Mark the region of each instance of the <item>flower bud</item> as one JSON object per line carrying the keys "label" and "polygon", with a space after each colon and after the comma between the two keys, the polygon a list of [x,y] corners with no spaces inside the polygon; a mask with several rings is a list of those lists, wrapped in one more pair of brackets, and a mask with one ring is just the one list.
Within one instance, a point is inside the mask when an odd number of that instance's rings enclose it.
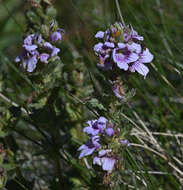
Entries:
{"label": "flower bud", "polygon": [[114,134],[114,129],[112,128],[107,128],[105,131],[106,135],[111,136],[115,135]]}

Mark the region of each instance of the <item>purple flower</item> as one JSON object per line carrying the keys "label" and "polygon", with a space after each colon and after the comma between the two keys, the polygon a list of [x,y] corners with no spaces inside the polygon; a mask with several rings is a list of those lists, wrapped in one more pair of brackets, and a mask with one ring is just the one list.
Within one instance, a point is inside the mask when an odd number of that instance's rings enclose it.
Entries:
{"label": "purple flower", "polygon": [[98,53],[103,51],[102,46],[103,48],[103,43],[99,42],[101,43],[96,44],[94,47],[94,51]]}
{"label": "purple flower", "polygon": [[57,41],[62,40],[62,36],[61,33],[56,31],[57,32],[53,32],[51,35],[51,37],[50,37],[52,42],[56,42]]}
{"label": "purple flower", "polygon": [[29,72],[33,72],[35,70],[37,62],[38,62],[36,56],[34,56],[29,58],[28,58],[23,61],[23,68],[27,70]]}
{"label": "purple flower", "polygon": [[54,47],[50,44],[52,43],[46,42],[44,44],[44,48],[52,50],[53,48]]}
{"label": "purple flower", "polygon": [[95,36],[95,38],[104,38],[104,34],[106,34],[102,31],[98,31]]}
{"label": "purple flower", "polygon": [[125,42],[133,41],[137,41],[137,40],[142,41],[145,39],[141,36],[139,36],[137,32],[132,28],[131,29],[129,28],[125,28],[124,31],[123,37]]}
{"label": "purple flower", "polygon": [[[113,51],[113,61],[118,64],[116,65],[121,69],[126,70],[124,71],[128,70],[128,66],[129,68],[128,64],[133,62],[138,61],[136,60],[140,57],[135,53],[134,53],[131,51],[130,50],[128,47],[126,47],[122,49],[118,48],[115,48]],[[119,51],[120,49],[122,53],[117,53],[117,51]]]}
{"label": "purple flower", "polygon": [[83,129],[83,132],[88,134],[91,135],[95,136],[96,135],[99,133],[99,130],[97,126],[97,120],[93,120],[86,122],[90,125],[86,127]]}
{"label": "purple flower", "polygon": [[45,48],[49,50],[51,50],[51,57],[55,56],[56,55],[60,52],[60,49],[55,47],[56,46],[52,46],[52,44],[48,42],[45,42],[44,45]]}
{"label": "purple flower", "polygon": [[41,62],[46,63],[48,63],[48,59],[50,56],[50,55],[46,53],[44,53],[40,54],[40,58],[39,56]]}
{"label": "purple flower", "polygon": [[121,49],[126,48],[126,44],[124,43],[118,43],[118,48],[119,48]]}
{"label": "purple flower", "polygon": [[51,57],[52,56],[53,56],[57,55],[60,51],[60,49],[55,47],[52,49]]}
{"label": "purple flower", "polygon": [[98,164],[100,167],[102,165],[101,160],[100,158],[96,156],[96,157],[93,158],[93,164]]}
{"label": "purple flower", "polygon": [[35,34],[31,34],[27,36],[24,40],[24,44],[27,45],[32,45],[33,43],[34,38],[35,40]]}
{"label": "purple flower", "polygon": [[[137,54],[140,54],[142,50],[142,49],[141,45],[133,42],[132,44],[127,44],[127,46],[128,50]],[[118,44],[118,46],[119,46],[119,45]]]}
{"label": "purple flower", "polygon": [[[99,63],[96,63],[98,67],[105,71],[107,70],[111,70],[114,68],[116,68],[115,65],[119,68],[125,70],[125,71],[129,70],[133,72],[137,71],[138,72],[144,76],[146,76],[149,71],[149,69],[142,63],[147,63],[152,61],[153,57],[153,56],[147,49],[144,51],[140,42],[144,40],[144,38],[137,33],[133,28],[128,26],[124,26],[120,23],[116,23],[113,25],[108,29],[104,32],[100,31],[96,33],[95,37],[100,39],[103,41],[96,44],[93,48],[96,54],[99,58]],[[114,88],[114,92],[118,98],[121,98],[120,94],[118,93],[117,88]]]}
{"label": "purple flower", "polygon": [[95,136],[91,137],[91,138],[86,145],[81,145],[78,149],[78,151],[82,151],[81,152],[79,156],[79,159],[86,156],[90,155],[97,149],[101,147],[99,146],[101,146],[98,142],[100,138],[99,136]]}
{"label": "purple flower", "polygon": [[132,64],[132,66],[130,66],[129,70],[132,72],[138,71],[137,72],[145,77],[147,76],[145,75],[147,75],[149,71],[148,67],[147,67],[142,63],[148,63],[152,61],[153,60],[153,56],[150,52],[148,48],[146,48],[143,52],[139,54],[139,59]]}
{"label": "purple flower", "polygon": [[115,46],[113,42],[105,42],[104,45],[105,46],[109,48],[114,48]]}
{"label": "purple flower", "polygon": [[60,28],[59,28],[54,32],[52,33],[50,37],[52,42],[56,42],[57,41],[62,40],[62,35],[64,32],[64,30]]}
{"label": "purple flower", "polygon": [[97,122],[97,127],[98,127],[100,131],[102,131],[106,128],[106,124],[108,120],[104,117],[99,117],[99,118]]}
{"label": "purple flower", "polygon": [[40,34],[37,39],[37,41],[40,45],[42,41],[42,35]]}
{"label": "purple flower", "polygon": [[121,94],[123,93],[120,92],[120,89],[119,89],[117,84],[115,84],[112,86],[112,90],[117,98],[121,99],[125,96]]}
{"label": "purple flower", "polygon": [[86,127],[83,129],[83,133],[84,132],[90,135],[94,136],[100,133],[103,133],[103,131],[106,127],[107,119],[104,117],[99,117],[99,119],[97,120],[88,121],[87,123],[90,125]]}
{"label": "purple flower", "polygon": [[28,53],[34,54],[34,51],[39,47],[36,45],[23,45],[23,46],[27,52],[30,52]]}
{"label": "purple flower", "polygon": [[[24,40],[24,44],[22,45],[22,49],[19,55],[15,58],[15,62],[21,62],[22,65],[24,69],[25,69],[29,72],[33,72],[35,69],[38,61],[45,63],[48,63],[48,59],[51,57],[56,56],[60,51],[60,49],[54,46],[49,42],[45,42],[45,40],[43,39],[41,34],[29,34]],[[64,30],[59,28],[56,31],[51,34],[51,40],[54,41],[61,40],[62,36],[62,33],[64,33]],[[40,49],[42,53],[40,53]]]}
{"label": "purple flower", "polygon": [[144,39],[143,37],[138,35],[138,34],[132,27],[131,33],[131,37],[134,41],[134,39],[141,41],[145,40]]}
{"label": "purple flower", "polygon": [[111,136],[115,135],[114,134],[114,129],[110,127],[105,130],[106,135]]}
{"label": "purple flower", "polygon": [[113,169],[116,161],[116,159],[109,157],[105,157],[101,158],[102,165],[102,169],[105,171],[112,172]]}
{"label": "purple flower", "polygon": [[93,164],[98,164],[98,165],[103,167],[101,168],[105,171],[112,172],[113,169],[116,161],[116,158],[109,156],[108,157],[108,153],[110,153],[113,151],[110,149],[106,150],[103,150],[99,151],[98,156],[99,157],[94,157],[93,162]]}

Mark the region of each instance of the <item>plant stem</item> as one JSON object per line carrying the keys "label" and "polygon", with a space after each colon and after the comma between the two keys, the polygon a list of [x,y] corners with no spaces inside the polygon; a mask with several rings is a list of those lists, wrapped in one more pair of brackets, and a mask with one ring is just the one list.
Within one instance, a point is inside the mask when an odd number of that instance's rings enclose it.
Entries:
{"label": "plant stem", "polygon": [[119,2],[118,0],[115,0],[116,6],[121,20],[123,26],[125,26],[125,24],[122,14],[120,7]]}

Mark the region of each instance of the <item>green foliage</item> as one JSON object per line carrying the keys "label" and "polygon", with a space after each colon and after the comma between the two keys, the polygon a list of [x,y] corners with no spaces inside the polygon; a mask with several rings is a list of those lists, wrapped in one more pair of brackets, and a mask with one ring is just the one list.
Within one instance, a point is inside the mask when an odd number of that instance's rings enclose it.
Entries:
{"label": "green foliage", "polygon": [[[96,67],[97,61],[93,51],[93,46],[96,42],[94,36],[97,30],[104,30],[112,24],[120,20],[115,1],[98,1],[72,0],[66,1],[38,0],[20,1],[7,0],[0,3],[0,140],[3,145],[0,149],[0,188],[13,189],[46,189],[99,190],[108,189],[121,190],[125,189],[178,190],[182,188],[182,159],[183,155],[182,144],[182,119],[183,115],[182,108],[182,56],[183,52],[182,45],[182,12],[183,4],[181,0],[174,1],[170,0],[165,1],[155,0],[123,0],[119,1],[120,6],[125,22],[133,26],[145,39],[145,44],[155,56],[153,63],[149,64],[150,71],[146,79],[136,73],[132,73],[128,77],[122,75],[115,81],[124,92],[124,99],[120,101],[114,95],[111,89],[112,85],[108,80],[112,77],[110,72],[103,72]],[[117,169],[111,174],[107,174],[99,167],[93,164],[90,157],[78,161],[78,148],[81,144],[86,142],[87,138],[82,132],[83,127],[87,126],[86,121],[103,115],[120,128],[120,138],[130,140],[131,147],[120,147],[118,142],[109,143],[109,147],[116,148],[120,156]],[[53,32],[59,27],[64,28],[66,32],[61,43],[56,45],[61,49],[59,56],[52,59],[48,65],[38,67],[35,73],[27,73],[21,70],[20,64],[14,63],[14,59],[20,50],[23,39],[29,33],[42,33],[43,37],[48,40],[50,35],[49,26],[54,21]],[[109,139],[104,139],[107,143]]]}

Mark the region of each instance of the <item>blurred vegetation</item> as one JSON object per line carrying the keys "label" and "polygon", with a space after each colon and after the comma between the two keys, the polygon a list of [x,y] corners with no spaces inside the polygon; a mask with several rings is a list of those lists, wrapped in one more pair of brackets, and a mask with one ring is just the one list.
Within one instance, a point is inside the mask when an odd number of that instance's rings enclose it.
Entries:
{"label": "blurred vegetation", "polygon": [[[17,190],[48,189],[97,190],[107,189],[102,183],[102,171],[95,172],[95,168],[87,169],[85,160],[78,160],[78,154],[77,149],[81,144],[86,142],[87,137],[81,133],[87,119],[92,119],[101,114],[109,116],[111,120],[118,119],[133,146],[123,152],[124,170],[118,171],[121,175],[118,179],[120,184],[118,189],[181,190],[183,185],[183,111],[182,107],[183,101],[182,82],[183,66],[182,62],[183,58],[183,29],[183,0],[118,0],[126,24],[132,25],[135,30],[145,38],[145,44],[155,56],[154,62],[148,65],[150,71],[146,79],[136,73],[131,75],[127,84],[129,89],[136,88],[136,95],[128,103],[120,105],[114,101],[118,109],[118,114],[113,113],[112,107],[109,112],[108,99],[103,100],[101,95],[109,91],[103,73],[96,67],[97,59],[93,51],[93,47],[96,42],[94,35],[99,30],[104,30],[112,24],[120,20],[116,6],[115,1],[105,0],[67,0],[52,1],[57,12],[56,19],[59,26],[66,31],[62,41],[59,45],[61,62],[55,63],[38,75],[29,75],[23,72],[18,65],[13,62],[21,49],[23,40],[27,33],[28,4],[32,0],[0,0],[0,7],[0,137],[1,141],[0,154],[0,188]],[[91,166],[91,159],[87,160]],[[143,146],[134,146],[139,144]]]}

